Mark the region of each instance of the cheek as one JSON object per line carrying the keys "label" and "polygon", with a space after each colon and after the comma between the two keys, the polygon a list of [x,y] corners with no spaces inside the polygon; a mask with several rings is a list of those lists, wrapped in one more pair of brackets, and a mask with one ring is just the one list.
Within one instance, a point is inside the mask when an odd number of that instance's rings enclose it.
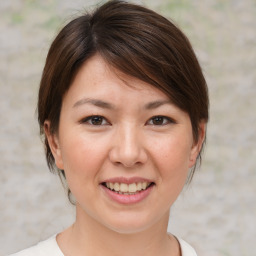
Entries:
{"label": "cheek", "polygon": [[66,174],[72,178],[76,177],[81,180],[85,180],[89,177],[96,174],[99,170],[104,160],[106,153],[106,149],[103,141],[95,140],[87,136],[71,136],[71,140],[66,139],[61,146],[62,150],[62,156],[64,167]]}
{"label": "cheek", "polygon": [[159,171],[163,174],[171,177],[175,176],[179,176],[183,177],[186,176],[189,168],[190,150],[190,143],[184,139],[182,140],[176,137],[173,138],[165,139],[155,141],[152,148],[151,152],[152,158],[158,167]]}
{"label": "cheek", "polygon": [[158,172],[159,176],[158,184],[157,188],[161,196],[158,200],[158,204],[162,207],[167,211],[173,204],[181,192],[186,182],[188,174],[189,168],[188,169],[189,161],[189,156],[190,148],[188,144],[183,142],[178,139],[166,139],[154,144],[154,147],[152,147],[151,156],[154,162],[154,166]]}

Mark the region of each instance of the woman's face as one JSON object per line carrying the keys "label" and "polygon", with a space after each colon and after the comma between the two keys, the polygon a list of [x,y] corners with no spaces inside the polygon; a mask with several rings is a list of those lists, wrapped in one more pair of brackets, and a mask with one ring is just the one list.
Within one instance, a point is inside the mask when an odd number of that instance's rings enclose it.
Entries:
{"label": "woman's face", "polygon": [[65,170],[68,185],[77,202],[78,219],[85,219],[122,233],[129,233],[144,230],[161,221],[168,221],[169,209],[181,191],[187,178],[189,168],[194,165],[202,140],[194,144],[190,119],[188,115],[173,104],[166,95],[157,89],[139,80],[121,73],[108,66],[100,56],[96,55],[85,63],[76,76],[69,90],[64,97],[60,117],[59,130],[56,136],[49,134],[50,122],[45,122],[45,129],[58,168]]}

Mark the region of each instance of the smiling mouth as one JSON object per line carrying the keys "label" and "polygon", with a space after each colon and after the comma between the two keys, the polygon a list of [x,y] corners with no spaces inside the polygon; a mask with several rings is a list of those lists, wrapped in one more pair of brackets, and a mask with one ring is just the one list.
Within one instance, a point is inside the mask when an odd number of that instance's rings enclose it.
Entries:
{"label": "smiling mouth", "polygon": [[133,195],[148,189],[150,187],[154,185],[154,183],[152,182],[140,182],[128,184],[124,183],[120,183],[114,182],[116,183],[110,182],[105,182],[101,184],[106,187],[108,189],[119,194],[128,195]]}

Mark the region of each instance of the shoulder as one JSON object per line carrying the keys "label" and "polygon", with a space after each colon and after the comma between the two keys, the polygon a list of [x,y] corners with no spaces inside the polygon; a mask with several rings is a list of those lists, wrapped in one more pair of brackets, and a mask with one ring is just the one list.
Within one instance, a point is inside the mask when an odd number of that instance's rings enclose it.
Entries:
{"label": "shoulder", "polygon": [[183,240],[179,238],[176,239],[179,241],[179,242],[181,250],[182,256],[197,256],[196,252],[195,251],[188,243]]}
{"label": "shoulder", "polygon": [[59,247],[56,240],[56,234],[48,239],[39,243],[38,244],[27,249],[21,251],[17,253],[8,256],[10,256],[52,256],[64,256]]}

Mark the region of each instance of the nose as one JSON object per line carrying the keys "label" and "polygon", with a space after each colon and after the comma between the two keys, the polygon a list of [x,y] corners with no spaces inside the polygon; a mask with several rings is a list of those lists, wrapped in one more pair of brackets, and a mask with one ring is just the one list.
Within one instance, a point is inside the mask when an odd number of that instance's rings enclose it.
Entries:
{"label": "nose", "polygon": [[136,128],[137,127],[124,127],[117,130],[112,141],[112,146],[109,155],[110,160],[115,164],[119,164],[122,165],[127,168],[133,167],[136,165],[142,164],[146,163],[146,162],[148,158],[146,150],[143,145],[143,141],[142,137]]}

